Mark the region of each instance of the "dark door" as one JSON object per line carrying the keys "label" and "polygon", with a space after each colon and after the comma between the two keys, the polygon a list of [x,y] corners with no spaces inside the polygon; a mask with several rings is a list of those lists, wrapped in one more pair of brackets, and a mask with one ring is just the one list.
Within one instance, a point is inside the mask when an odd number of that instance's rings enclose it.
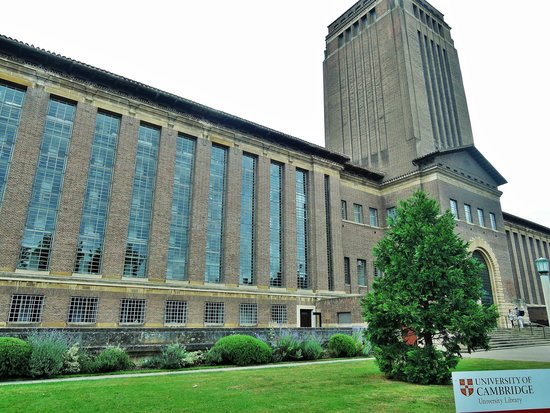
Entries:
{"label": "dark door", "polygon": [[300,311],[300,327],[311,327],[312,310],[302,309]]}

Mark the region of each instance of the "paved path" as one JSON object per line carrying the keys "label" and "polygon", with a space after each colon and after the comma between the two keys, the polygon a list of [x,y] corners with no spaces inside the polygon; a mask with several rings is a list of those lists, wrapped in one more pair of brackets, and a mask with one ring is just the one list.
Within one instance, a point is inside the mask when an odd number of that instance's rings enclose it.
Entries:
{"label": "paved path", "polygon": [[465,358],[481,358],[501,360],[535,361],[539,361],[550,362],[550,345],[546,345],[542,346],[524,347],[518,348],[493,350],[485,351],[481,350],[470,354],[466,353],[461,354]]}

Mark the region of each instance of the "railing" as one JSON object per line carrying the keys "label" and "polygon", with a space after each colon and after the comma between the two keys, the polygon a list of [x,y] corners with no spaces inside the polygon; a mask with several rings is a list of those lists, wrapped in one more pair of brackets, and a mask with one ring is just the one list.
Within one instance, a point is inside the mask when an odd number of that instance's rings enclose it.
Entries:
{"label": "railing", "polygon": [[516,319],[513,326],[508,318],[509,317],[503,317],[506,325],[506,329],[516,329],[519,331],[529,331],[531,335],[534,335],[534,329],[542,329],[544,339],[547,339],[547,333],[550,338],[550,328],[542,324],[537,323],[533,322],[525,323],[522,329]]}

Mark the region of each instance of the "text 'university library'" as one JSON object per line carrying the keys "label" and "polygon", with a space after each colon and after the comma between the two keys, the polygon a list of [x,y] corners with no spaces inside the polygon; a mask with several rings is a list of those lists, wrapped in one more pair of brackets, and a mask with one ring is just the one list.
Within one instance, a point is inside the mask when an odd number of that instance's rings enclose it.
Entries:
{"label": "text 'university library'", "polygon": [[500,188],[506,181],[474,144],[457,52],[442,13],[423,0],[361,0],[328,26],[324,63],[325,148],[317,145],[0,34],[0,329],[59,328],[96,329],[171,329],[302,327],[350,327],[363,325],[360,302],[381,272],[374,266],[373,247],[383,236],[399,201],[422,189],[455,215],[457,233],[468,243],[474,257],[484,263],[482,303],[497,305],[502,326],[508,310],[520,305],[530,321],[547,323],[543,290],[533,260],[549,256],[550,228],[501,211]]}

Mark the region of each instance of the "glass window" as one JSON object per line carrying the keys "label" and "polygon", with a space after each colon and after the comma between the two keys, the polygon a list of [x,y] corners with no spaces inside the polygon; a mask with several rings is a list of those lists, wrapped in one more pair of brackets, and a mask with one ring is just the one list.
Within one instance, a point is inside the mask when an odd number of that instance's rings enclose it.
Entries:
{"label": "glass window", "polygon": [[354,220],[354,222],[359,223],[363,223],[363,206],[359,204],[355,204],[354,202],[353,206]]}
{"label": "glass window", "polygon": [[240,303],[240,326],[252,326],[257,325],[257,304],[253,303]]}
{"label": "glass window", "polygon": [[450,199],[450,208],[451,212],[456,220],[460,219],[459,218],[458,208],[458,204],[456,200],[452,199]]}
{"label": "glass window", "polygon": [[378,277],[383,275],[382,271],[373,264],[373,271],[374,277]]}
{"label": "glass window", "polygon": [[76,108],[75,104],[69,103],[55,99],[51,99],[48,106],[41,147],[32,190],[17,268],[33,270],[49,270],[52,242],[54,235],[66,164]]}
{"label": "glass window", "polygon": [[205,312],[204,323],[207,324],[224,325],[224,302],[205,302]]}
{"label": "glass window", "polygon": [[41,323],[44,300],[44,296],[40,295],[12,295],[11,300],[8,318],[8,322],[13,323]]}
{"label": "glass window", "polygon": [[341,216],[343,220],[347,220],[348,219],[347,206],[347,201],[343,200],[341,200]]}
{"label": "glass window", "polygon": [[288,322],[287,306],[282,304],[275,304],[271,306],[271,322],[277,324],[287,324]]}
{"label": "glass window", "polygon": [[182,135],[178,135],[176,143],[176,153],[171,214],[170,236],[168,247],[168,254],[166,278],[172,280],[187,280],[188,249],[192,194],[192,183],[196,140]]}
{"label": "glass window", "polygon": [[183,325],[187,323],[188,315],[188,305],[187,301],[167,300],[165,306],[164,319],[164,323],[168,325]]}
{"label": "glass window", "polygon": [[484,214],[484,213],[483,209],[478,208],[477,210],[478,216],[479,225],[483,227],[485,227]]}
{"label": "glass window", "polygon": [[2,205],[3,197],[8,174],[21,116],[22,109],[25,92],[20,89],[0,83],[0,205]]}
{"label": "glass window", "polygon": [[213,145],[211,154],[210,171],[209,196],[206,252],[205,282],[214,283],[220,283],[222,280],[221,274],[223,245],[223,222],[225,201],[226,181],[227,148]]}
{"label": "glass window", "polygon": [[338,324],[350,324],[352,323],[351,312],[338,312],[337,314]]}
{"label": "glass window", "polygon": [[361,286],[366,286],[367,279],[366,268],[366,260],[361,259],[357,259],[357,269],[358,285]]}
{"label": "glass window", "polygon": [[301,170],[296,170],[296,241],[297,263],[297,286],[300,290],[309,288],[308,259],[308,176],[307,171]]}
{"label": "glass window", "polygon": [[390,221],[396,219],[397,215],[397,212],[395,207],[391,207],[386,209],[386,215],[387,225],[390,225]]}
{"label": "glass window", "polygon": [[96,323],[98,310],[99,297],[71,297],[69,305],[67,323]]}
{"label": "glass window", "polygon": [[97,113],[96,122],[91,151],[86,190],[84,197],[83,207],[74,272],[78,273],[97,274],[101,273],[101,265],[103,253],[103,247],[114,167],[116,150],[120,124],[120,118],[106,113]]}
{"label": "glass window", "polygon": [[239,280],[240,284],[254,284],[254,231],[256,210],[255,212],[256,158],[255,156],[244,154],[242,158],[242,170],[241,179],[242,183],[241,192],[241,209],[240,232],[240,276]]}
{"label": "glass window", "polygon": [[378,210],[375,208],[369,208],[369,221],[371,226],[378,227]]}
{"label": "glass window", "polygon": [[496,231],[497,229],[496,215],[494,213],[490,212],[489,214],[490,220],[491,229]]}
{"label": "glass window", "polygon": [[467,204],[464,204],[464,209],[466,221],[471,224],[472,223],[473,223],[472,213],[471,206]]}
{"label": "glass window", "polygon": [[344,257],[344,270],[345,284],[350,286],[351,282],[350,261],[350,258],[348,257]]}
{"label": "glass window", "polygon": [[325,221],[326,225],[327,247],[327,257],[328,287],[329,291],[334,291],[334,280],[333,261],[332,238],[332,221],[331,217],[330,188],[330,178],[327,174],[324,177],[325,203]]}
{"label": "glass window", "polygon": [[120,308],[119,323],[122,324],[143,324],[145,321],[146,299],[122,299]]}
{"label": "glass window", "polygon": [[283,194],[283,165],[278,163],[272,162],[270,166],[270,230],[269,234],[270,244],[270,285],[276,287],[282,287],[283,285]]}
{"label": "glass window", "polygon": [[130,216],[124,266],[124,276],[146,278],[146,271],[151,221],[155,187],[160,129],[145,125],[140,125],[139,130],[131,204]]}

